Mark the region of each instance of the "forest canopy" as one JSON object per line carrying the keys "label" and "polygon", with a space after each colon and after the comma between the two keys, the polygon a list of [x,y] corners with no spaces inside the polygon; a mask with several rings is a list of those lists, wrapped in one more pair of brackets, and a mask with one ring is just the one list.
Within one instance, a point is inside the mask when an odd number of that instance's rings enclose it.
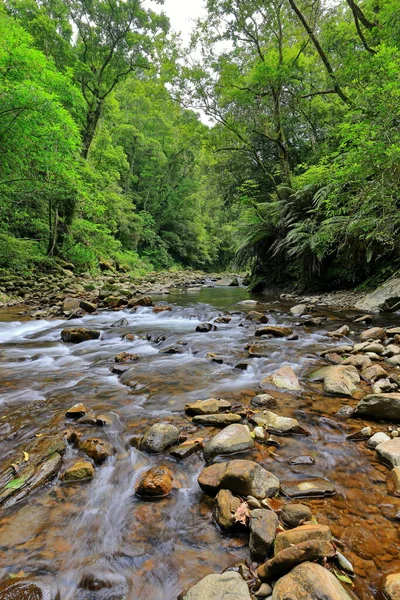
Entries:
{"label": "forest canopy", "polygon": [[187,267],[215,270],[235,265],[252,271],[253,285],[294,282],[329,287],[354,285],[367,280],[378,281],[399,269],[400,113],[400,6],[396,0],[336,0],[208,0],[206,17],[197,23],[189,49],[184,47],[158,4],[153,11],[138,0],[7,0],[0,6],[0,266],[22,271],[35,267],[47,268],[56,260],[65,260],[78,270],[97,270],[100,260],[109,260],[118,268],[135,271]]}

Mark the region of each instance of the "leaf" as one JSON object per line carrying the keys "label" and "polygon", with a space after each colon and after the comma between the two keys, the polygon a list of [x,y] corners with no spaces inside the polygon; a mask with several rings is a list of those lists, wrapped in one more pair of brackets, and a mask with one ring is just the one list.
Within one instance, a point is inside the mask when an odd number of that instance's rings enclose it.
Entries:
{"label": "leaf", "polygon": [[353,587],[353,583],[349,576],[341,572],[339,572],[334,569],[333,570],[333,571],[336,577],[341,581],[349,584]]}
{"label": "leaf", "polygon": [[24,485],[26,480],[25,478],[16,478],[8,483],[5,487],[5,489],[18,489]]}
{"label": "leaf", "polygon": [[246,526],[247,525],[247,521],[250,517],[249,507],[248,506],[247,502],[242,502],[236,511],[234,515],[234,521],[237,522],[241,523]]}
{"label": "leaf", "polygon": [[26,576],[25,572],[21,570],[22,571],[20,571],[16,573],[10,573],[9,576],[12,579],[17,578],[21,578]]}
{"label": "leaf", "polygon": [[27,463],[29,460],[29,455],[25,450],[23,453],[24,457],[24,459]]}
{"label": "leaf", "polygon": [[38,433],[40,434],[35,434],[35,437],[41,437],[45,434],[43,433]]}
{"label": "leaf", "polygon": [[205,438],[197,438],[195,439],[190,439],[185,441],[180,444],[182,446],[189,446],[193,444],[199,444],[203,443],[204,439]]}

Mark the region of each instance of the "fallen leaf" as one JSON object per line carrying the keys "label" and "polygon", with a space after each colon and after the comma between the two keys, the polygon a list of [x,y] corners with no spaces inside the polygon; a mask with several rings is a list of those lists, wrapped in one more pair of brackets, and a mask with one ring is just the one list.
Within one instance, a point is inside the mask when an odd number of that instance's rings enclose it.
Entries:
{"label": "fallen leaf", "polygon": [[249,508],[247,502],[242,502],[236,511],[234,515],[234,518],[235,522],[239,522],[246,526],[247,525],[247,521],[250,517],[250,515]]}
{"label": "fallen leaf", "polygon": [[36,437],[41,437],[45,434],[43,433],[38,433],[40,434],[35,434]]}
{"label": "fallen leaf", "polygon": [[195,439],[190,439],[185,441],[180,444],[182,446],[189,446],[193,444],[198,444],[203,442],[204,440],[204,438],[197,438]]}
{"label": "fallen leaf", "polygon": [[20,570],[22,571],[20,571],[16,573],[10,573],[9,576],[11,579],[24,577],[26,576],[24,571]]}
{"label": "fallen leaf", "polygon": [[29,455],[25,450],[23,453],[24,457],[24,459],[27,463],[29,460]]}
{"label": "fallen leaf", "polygon": [[348,576],[342,572],[339,572],[334,569],[333,570],[333,571],[336,577],[341,581],[350,584],[353,588],[353,583],[349,576]]}

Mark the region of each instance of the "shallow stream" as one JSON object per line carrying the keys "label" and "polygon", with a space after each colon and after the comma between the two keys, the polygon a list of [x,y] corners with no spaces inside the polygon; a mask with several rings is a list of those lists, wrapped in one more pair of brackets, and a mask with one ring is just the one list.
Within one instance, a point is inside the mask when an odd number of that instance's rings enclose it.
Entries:
{"label": "shallow stream", "polygon": [[[67,485],[57,479],[10,508],[2,509],[0,520],[0,579],[6,579],[12,574],[39,576],[52,582],[61,600],[175,600],[180,593],[210,572],[220,572],[230,564],[249,557],[246,536],[229,536],[219,530],[212,518],[212,501],[198,488],[197,477],[205,463],[200,453],[180,462],[167,454],[148,455],[131,446],[130,439],[139,436],[147,426],[162,419],[191,431],[193,427],[184,413],[185,403],[214,396],[246,405],[259,390],[259,381],[278,367],[291,365],[302,382],[303,394],[277,393],[279,414],[298,418],[313,434],[309,437],[282,437],[279,449],[257,444],[255,450],[242,456],[258,461],[284,482],[322,476],[335,484],[337,492],[334,497],[306,500],[319,522],[329,524],[343,554],[353,563],[356,573],[354,590],[360,600],[380,599],[379,586],[384,573],[400,571],[398,522],[394,517],[400,509],[400,499],[387,495],[385,483],[387,469],[363,443],[350,443],[345,437],[367,422],[335,416],[340,407],[357,401],[324,396],[317,384],[309,384],[305,375],[321,363],[317,353],[328,346],[338,344],[323,334],[353,320],[351,311],[318,311],[329,318],[321,328],[295,327],[299,340],[272,339],[267,342],[270,347],[267,358],[248,358],[244,346],[254,339],[255,324],[244,319],[244,312],[255,308],[237,303],[252,297],[242,288],[207,287],[190,291],[178,290],[153,300],[172,305],[173,311],[154,314],[151,309],[107,311],[74,320],[29,321],[18,315],[21,308],[0,312],[0,444],[1,470],[13,462],[16,453],[36,436],[61,432],[69,427],[64,415],[69,407],[79,401],[95,411],[112,415],[113,425],[105,428],[81,426],[82,432],[107,438],[116,449],[116,454],[97,469],[92,482]],[[145,469],[158,464],[167,465],[174,473],[174,493],[163,499],[148,502],[133,495],[134,483]],[[65,327],[83,326],[102,330],[101,339],[74,345],[62,343],[59,332]],[[268,312],[269,324],[295,324],[287,306],[272,298],[253,297],[266,303],[256,309]],[[123,351],[140,355],[128,380],[111,372],[115,355]],[[211,320],[230,310],[233,320],[208,333],[195,333],[197,324]],[[313,465],[290,465],[291,460],[306,454],[316,459]],[[71,445],[63,457],[64,466],[74,461],[79,453]],[[207,438],[218,430],[199,426],[195,434]],[[209,351],[225,357],[222,365],[204,358]],[[129,327],[117,328],[110,326],[120,318],[128,319]],[[182,353],[170,355],[161,352],[170,347],[181,347]],[[130,342],[122,339],[127,331],[141,337]],[[250,362],[246,371],[234,367],[242,360]],[[91,589],[97,579],[105,584],[100,590]],[[166,341],[153,342],[161,334]],[[396,315],[388,321],[397,324]]]}

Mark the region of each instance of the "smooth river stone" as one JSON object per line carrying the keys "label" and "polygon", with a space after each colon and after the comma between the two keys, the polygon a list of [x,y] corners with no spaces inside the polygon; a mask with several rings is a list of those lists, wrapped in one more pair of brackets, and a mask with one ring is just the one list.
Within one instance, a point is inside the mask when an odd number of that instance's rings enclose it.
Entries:
{"label": "smooth river stone", "polygon": [[394,574],[387,575],[384,580],[383,584],[382,589],[384,595],[387,600],[400,600],[400,573],[392,573]]}
{"label": "smooth river stone", "polygon": [[251,418],[251,421],[257,425],[265,427],[270,433],[281,434],[298,434],[309,435],[309,433],[306,429],[302,427],[296,419],[281,416],[271,411],[266,410],[254,414]]}
{"label": "smooth river stone", "polygon": [[346,590],[332,573],[317,563],[306,562],[293,568],[290,573],[279,579],[275,586],[273,591],[272,600],[322,600],[354,600],[354,595]]}
{"label": "smooth river stone", "polygon": [[290,366],[285,366],[275,371],[270,375],[266,377],[261,381],[260,386],[263,389],[271,385],[279,389],[285,389],[291,391],[300,391],[301,389],[299,381],[296,375],[293,370]]}
{"label": "smooth river stone", "polygon": [[205,577],[185,593],[179,596],[179,600],[251,600],[248,586],[239,573],[232,571],[228,571],[221,574],[212,574]]}
{"label": "smooth river stone", "polygon": [[400,422],[400,393],[382,393],[380,394],[371,394],[364,397],[358,404],[356,408],[355,416],[369,417],[373,419],[386,420]]}
{"label": "smooth river stone", "polygon": [[191,415],[207,415],[220,413],[231,408],[231,403],[226,400],[222,400],[214,398],[210,398],[205,400],[199,400],[193,403],[185,404],[185,410],[186,414]]}
{"label": "smooth river stone", "polygon": [[209,461],[216,456],[229,454],[252,449],[254,446],[254,440],[250,433],[248,426],[240,424],[232,424],[225,428],[219,433],[210,439],[206,444],[204,448],[204,455],[206,460]]}
{"label": "smooth river stone", "polygon": [[336,492],[334,485],[330,482],[321,478],[316,478],[295,482],[297,481],[282,483],[281,486],[281,490],[283,494],[289,497],[294,498],[320,497],[334,495]]}
{"label": "smooth river stone", "polygon": [[202,490],[209,495],[214,495],[221,489],[227,489],[234,493],[242,496],[246,496],[250,495],[258,499],[262,499],[274,496],[279,489],[279,482],[278,478],[254,461],[237,459],[222,463],[216,463],[203,469],[198,478],[198,482]]}
{"label": "smooth river stone", "polygon": [[280,532],[276,538],[274,548],[274,556],[286,548],[309,540],[330,541],[332,536],[330,528],[326,525],[308,523],[286,531]]}
{"label": "smooth river stone", "polygon": [[193,417],[192,422],[196,424],[214,427],[222,427],[233,424],[238,423],[242,420],[240,414],[230,413],[224,413],[222,414],[217,414],[197,415]]}
{"label": "smooth river stone", "polygon": [[385,462],[388,463],[393,467],[400,466],[400,438],[395,438],[384,442],[375,447],[379,457]]}

